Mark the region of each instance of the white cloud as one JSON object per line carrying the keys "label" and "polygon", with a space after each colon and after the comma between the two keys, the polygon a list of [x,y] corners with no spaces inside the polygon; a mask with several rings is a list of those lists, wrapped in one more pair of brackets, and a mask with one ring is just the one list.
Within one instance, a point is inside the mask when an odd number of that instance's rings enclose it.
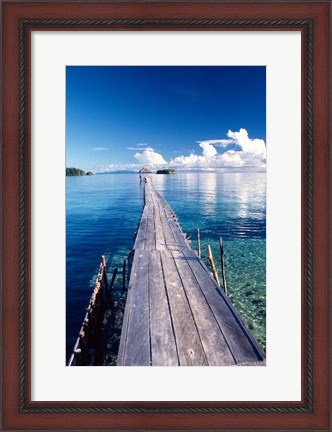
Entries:
{"label": "white cloud", "polygon": [[168,164],[165,160],[162,155],[154,151],[150,148],[143,150],[143,153],[135,153],[134,157],[143,165],[154,166],[158,166]]}
{"label": "white cloud", "polygon": [[154,149],[150,147],[144,147],[146,148],[138,147],[127,147],[127,150],[141,151],[145,151],[146,150],[154,152]]}
{"label": "white cloud", "polygon": [[[200,141],[199,145],[202,149],[202,155],[197,155],[192,152],[189,156],[178,156],[170,161],[170,165],[180,168],[199,168],[203,169],[218,168],[232,168],[264,170],[266,167],[266,148],[264,140],[258,139],[250,139],[246,130],[242,128],[238,132],[228,131],[227,135],[228,139],[208,140]],[[227,149],[227,146],[236,144],[241,150]],[[215,147],[222,147],[227,150],[222,153],[218,153]]]}
{"label": "white cloud", "polygon": [[141,170],[141,165],[137,164],[110,164],[106,165],[101,165],[95,166],[94,171],[95,172],[105,172],[124,171],[131,171],[138,172],[140,168]]}
{"label": "white cloud", "polygon": [[232,139],[219,139],[217,140],[210,140],[198,141],[199,145],[200,144],[206,143],[211,144],[217,147],[227,147],[227,145],[234,143],[234,140]]}
{"label": "white cloud", "polygon": [[253,154],[260,156],[265,159],[266,157],[266,148],[264,140],[258,139],[250,139],[246,130],[246,129],[241,128],[239,132],[233,132],[229,129],[227,136],[233,140],[237,144],[242,148],[243,152]]}
{"label": "white cloud", "polygon": [[104,147],[95,147],[91,150],[98,151],[104,151],[109,149],[105,147]]}
{"label": "white cloud", "polygon": [[203,149],[203,156],[207,158],[208,159],[214,157],[217,153],[216,149],[209,142],[205,141],[206,142],[202,142],[198,145]]}

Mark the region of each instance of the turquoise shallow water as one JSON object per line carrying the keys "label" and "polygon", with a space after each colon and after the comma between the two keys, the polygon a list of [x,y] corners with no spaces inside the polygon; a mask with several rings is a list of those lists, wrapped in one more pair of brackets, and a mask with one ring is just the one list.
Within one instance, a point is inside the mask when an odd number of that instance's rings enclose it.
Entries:
{"label": "turquoise shallow water", "polygon": [[[197,227],[201,232],[202,257],[208,266],[206,247],[210,243],[220,277],[219,235],[223,237],[228,291],[229,297],[259,342],[265,348],[266,301],[265,297],[266,287],[266,178],[264,173],[178,173],[174,175],[153,175],[154,184],[176,212],[184,232],[192,236],[191,247],[197,250]],[[71,350],[77,336],[98,270],[101,255],[105,255],[108,262],[108,268],[121,267],[133,244],[133,236],[140,219],[143,202],[143,192],[137,174],[110,174],[85,177],[66,177],[66,247],[67,259],[66,278],[67,354]]]}

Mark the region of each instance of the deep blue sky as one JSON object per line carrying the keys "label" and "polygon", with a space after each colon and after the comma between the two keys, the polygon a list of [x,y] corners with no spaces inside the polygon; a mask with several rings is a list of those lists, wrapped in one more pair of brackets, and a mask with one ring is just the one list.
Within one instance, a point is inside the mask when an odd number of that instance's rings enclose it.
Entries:
{"label": "deep blue sky", "polygon": [[228,130],[238,131],[242,128],[246,129],[251,139],[259,138],[265,141],[266,127],[266,67],[191,67],[158,67],[152,66],[142,67],[96,66],[67,66],[66,71],[66,166],[72,166],[95,172],[110,164],[124,164],[139,163],[134,157],[135,151],[127,148],[138,148],[140,144],[151,147],[168,161],[174,157],[182,155],[187,156],[194,151],[201,155],[201,150],[196,141],[226,139]]}

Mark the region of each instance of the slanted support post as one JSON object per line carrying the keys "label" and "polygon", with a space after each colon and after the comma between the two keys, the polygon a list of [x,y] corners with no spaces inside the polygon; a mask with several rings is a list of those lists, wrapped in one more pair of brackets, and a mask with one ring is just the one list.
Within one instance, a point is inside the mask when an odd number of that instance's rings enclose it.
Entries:
{"label": "slanted support post", "polygon": [[107,303],[107,298],[108,284],[108,280],[106,264],[106,260],[104,255],[103,254],[101,258],[102,274],[102,292],[101,294],[104,302]]}
{"label": "slanted support post", "polygon": [[119,268],[115,268],[113,274],[109,289],[108,298],[109,296],[109,303],[112,304],[112,290],[114,286],[116,280],[118,269]]}
{"label": "slanted support post", "polygon": [[200,234],[200,229],[197,229],[197,234],[198,250],[198,255],[200,259],[201,257],[201,249]]}
{"label": "slanted support post", "polygon": [[217,272],[213,258],[210,245],[208,245],[207,248],[208,254],[208,258],[210,262],[213,274],[213,276],[219,286],[220,286],[220,284]]}
{"label": "slanted support post", "polygon": [[221,262],[221,267],[223,283],[223,288],[226,295],[228,295],[227,289],[226,276],[225,268],[224,255],[223,242],[221,236],[219,239],[220,248]]}

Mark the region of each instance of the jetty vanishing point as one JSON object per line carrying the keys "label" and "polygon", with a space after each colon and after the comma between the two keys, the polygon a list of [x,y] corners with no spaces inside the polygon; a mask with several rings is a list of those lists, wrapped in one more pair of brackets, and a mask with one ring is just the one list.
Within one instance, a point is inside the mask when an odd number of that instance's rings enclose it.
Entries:
{"label": "jetty vanishing point", "polygon": [[[117,361],[117,366],[194,366],[265,365],[265,354],[232,304],[220,287],[196,252],[191,249],[187,240],[173,211],[165,200],[154,188],[150,176],[145,176],[144,181],[144,207],[132,252],[132,262]],[[75,365],[85,364],[79,358],[87,347],[88,322],[96,318],[96,312],[102,303],[101,299],[109,296],[105,260],[103,260],[89,307],[68,365]]]}

